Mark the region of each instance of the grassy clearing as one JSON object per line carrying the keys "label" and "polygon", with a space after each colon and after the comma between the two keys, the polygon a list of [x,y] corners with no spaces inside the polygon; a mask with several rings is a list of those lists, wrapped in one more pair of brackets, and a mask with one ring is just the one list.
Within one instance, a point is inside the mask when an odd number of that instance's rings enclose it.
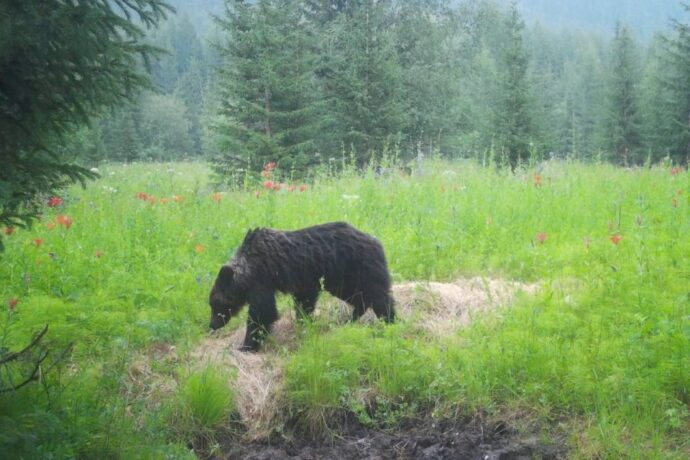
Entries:
{"label": "grassy clearing", "polygon": [[[332,220],[346,220],[383,240],[395,280],[448,280],[463,275],[497,276],[541,283],[540,295],[523,299],[513,309],[497,312],[448,337],[439,337],[407,321],[390,328],[359,325],[332,328],[317,322],[286,361],[285,406],[311,429],[325,429],[343,409],[357,413],[363,422],[392,426],[402,417],[423,409],[445,414],[477,410],[492,412],[529,409],[545,420],[565,420],[573,426],[572,446],[580,456],[685,457],[690,451],[687,439],[690,423],[690,174],[671,174],[668,168],[621,170],[609,166],[550,163],[542,170],[513,176],[468,164],[434,163],[419,177],[359,175],[347,171],[340,179],[319,173],[304,191],[269,191],[248,180],[244,191],[223,191],[209,186],[206,166],[195,164],[107,166],[102,172],[103,178],[85,190],[71,189],[58,208],[49,208],[36,228],[8,235],[0,269],[0,300],[18,299],[15,311],[5,310],[0,324],[5,332],[0,347],[18,348],[48,322],[52,350],[75,343],[69,366],[15,395],[0,395],[0,450],[16,457],[53,457],[187,458],[186,436],[200,426],[206,433],[231,420],[232,396],[221,391],[220,376],[192,377],[186,363],[152,359],[150,372],[167,377],[173,384],[166,391],[147,388],[130,391],[132,366],[162,344],[174,345],[182,357],[205,335],[208,316],[206,298],[216,272],[252,226],[292,229]],[[189,427],[170,427],[168,418],[182,407],[191,415]],[[59,224],[58,214],[70,217],[72,225]],[[212,388],[203,398],[196,389]],[[228,327],[241,326],[239,318]]]}

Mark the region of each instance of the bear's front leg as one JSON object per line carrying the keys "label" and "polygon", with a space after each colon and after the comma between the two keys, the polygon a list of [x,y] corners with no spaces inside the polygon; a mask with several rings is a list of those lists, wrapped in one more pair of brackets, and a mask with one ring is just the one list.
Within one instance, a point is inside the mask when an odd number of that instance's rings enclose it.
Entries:
{"label": "bear's front leg", "polygon": [[257,289],[249,294],[249,307],[246,333],[243,345],[240,349],[242,351],[257,351],[260,347],[266,336],[270,330],[272,325],[278,318],[278,313],[275,301],[275,296],[273,291],[262,287]]}

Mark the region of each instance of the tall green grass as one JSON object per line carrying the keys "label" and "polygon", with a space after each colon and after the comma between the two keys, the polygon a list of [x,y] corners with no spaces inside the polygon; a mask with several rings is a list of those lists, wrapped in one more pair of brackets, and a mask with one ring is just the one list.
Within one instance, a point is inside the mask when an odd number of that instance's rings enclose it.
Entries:
{"label": "tall green grass", "polygon": [[[48,322],[51,345],[56,350],[75,342],[71,365],[48,380],[49,390],[37,385],[0,398],[7,429],[0,439],[0,450],[15,452],[54,451],[58,457],[99,448],[126,459],[127,445],[187,455],[184,440],[163,436],[164,417],[148,416],[145,429],[137,429],[131,412],[147,406],[123,397],[128,367],[135,356],[162,341],[183,350],[201,340],[208,320],[207,295],[218,268],[239,245],[248,228],[260,226],[293,229],[333,220],[346,220],[383,241],[394,280],[445,280],[464,275],[500,276],[542,283],[541,295],[486,318],[449,340],[423,336],[405,324],[379,330],[358,325],[309,333],[287,368],[287,396],[293,410],[315,417],[344,409],[392,423],[402,411],[458,407],[464,410],[530,407],[546,418],[576,420],[588,429],[572,443],[585,456],[681,456],[688,452],[690,351],[690,175],[685,171],[672,176],[668,167],[626,170],[604,165],[548,163],[540,170],[514,175],[465,163],[428,162],[420,176],[356,174],[350,170],[340,177],[317,173],[305,191],[268,191],[259,180],[245,180],[245,190],[229,191],[209,185],[207,167],[197,164],[104,166],[101,179],[85,189],[69,189],[60,208],[46,208],[43,220],[32,229],[5,236],[7,248],[0,265],[0,300],[19,299],[15,311],[2,316],[0,327],[10,322],[2,347],[18,348]],[[360,408],[364,393],[375,393],[378,408]],[[54,225],[57,214],[70,216],[73,226]],[[150,202],[136,197],[141,192],[154,197]]]}

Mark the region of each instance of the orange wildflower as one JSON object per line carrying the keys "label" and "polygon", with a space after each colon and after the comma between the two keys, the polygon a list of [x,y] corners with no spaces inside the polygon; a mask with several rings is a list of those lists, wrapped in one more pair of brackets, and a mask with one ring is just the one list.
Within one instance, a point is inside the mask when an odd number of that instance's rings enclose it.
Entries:
{"label": "orange wildflower", "polygon": [[623,236],[621,235],[615,234],[610,237],[611,242],[615,245],[618,245],[621,241],[623,238]]}
{"label": "orange wildflower", "polygon": [[222,195],[220,192],[216,192],[212,194],[211,199],[216,202],[219,203],[222,199]]}
{"label": "orange wildflower", "polygon": [[33,242],[36,247],[40,247],[43,243],[43,239],[37,238],[38,239],[34,239]]}
{"label": "orange wildflower", "polygon": [[173,195],[172,198],[175,202],[179,203],[185,200],[184,199],[182,196],[177,195]]}
{"label": "orange wildflower", "polygon": [[62,225],[68,229],[72,227],[73,221],[71,218],[65,215],[58,215],[56,218],[56,222],[58,225]]}
{"label": "orange wildflower", "polygon": [[52,196],[48,201],[48,203],[47,203],[49,207],[56,207],[62,204],[64,202],[63,201],[60,197],[56,196]]}
{"label": "orange wildflower", "polygon": [[547,238],[547,234],[544,232],[538,232],[536,235],[536,239],[538,243],[543,244],[544,244]]}
{"label": "orange wildflower", "polygon": [[9,299],[7,303],[9,310],[14,311],[19,301],[16,297],[12,297],[14,298]]}
{"label": "orange wildflower", "polygon": [[542,183],[542,179],[540,175],[539,174],[535,174],[534,177],[534,186],[538,188],[541,187]]}
{"label": "orange wildflower", "polygon": [[198,253],[203,253],[205,249],[205,246],[202,244],[197,244],[195,247],[195,251]]}
{"label": "orange wildflower", "polygon": [[307,189],[307,185],[300,185],[299,190],[301,192],[305,192]]}
{"label": "orange wildflower", "polygon": [[95,255],[97,258],[101,258],[103,255],[102,251],[98,250],[96,250]]}

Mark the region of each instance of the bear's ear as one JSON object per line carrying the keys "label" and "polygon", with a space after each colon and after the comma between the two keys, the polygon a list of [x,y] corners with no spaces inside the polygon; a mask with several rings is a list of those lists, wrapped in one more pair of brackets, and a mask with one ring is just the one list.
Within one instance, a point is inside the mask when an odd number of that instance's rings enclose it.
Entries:
{"label": "bear's ear", "polygon": [[220,270],[217,278],[219,283],[224,285],[228,285],[232,284],[233,280],[233,275],[234,275],[232,267],[229,265],[223,265]]}

